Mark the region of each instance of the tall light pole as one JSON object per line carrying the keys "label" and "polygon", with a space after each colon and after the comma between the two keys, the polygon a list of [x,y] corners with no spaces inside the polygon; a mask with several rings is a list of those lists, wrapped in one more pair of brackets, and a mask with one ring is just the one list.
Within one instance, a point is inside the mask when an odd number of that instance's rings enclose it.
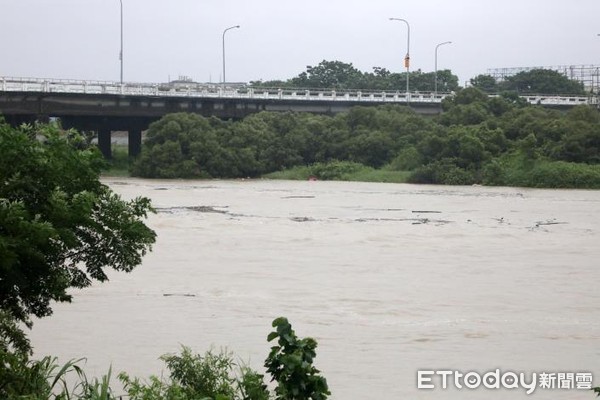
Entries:
{"label": "tall light pole", "polygon": [[437,69],[438,61],[438,48],[441,46],[453,43],[450,41],[445,41],[447,42],[443,42],[436,45],[435,50],[435,73],[434,94],[438,95],[437,94],[437,90],[438,80],[437,74],[438,68]]}
{"label": "tall light pole", "polygon": [[225,46],[225,36],[226,32],[232,29],[240,28],[240,25],[237,25],[226,28],[223,32],[222,37],[222,63],[223,69],[222,84],[223,88],[225,87],[226,79],[226,67]]}
{"label": "tall light pole", "polygon": [[123,4],[122,0],[120,0],[120,52],[119,56],[120,62],[120,83],[123,84]]}
{"label": "tall light pole", "polygon": [[388,18],[393,21],[398,21],[406,23],[408,31],[407,38],[407,52],[405,58],[405,65],[407,73],[406,82],[407,103],[408,101],[409,103],[409,82],[410,60],[410,26],[408,22],[406,20],[398,18]]}
{"label": "tall light pole", "polygon": [[[596,80],[596,85],[597,83],[596,92],[597,95],[600,99],[600,72],[597,67]],[[592,90],[594,90],[593,83],[592,84]],[[600,37],[600,33],[598,33],[597,36]]]}

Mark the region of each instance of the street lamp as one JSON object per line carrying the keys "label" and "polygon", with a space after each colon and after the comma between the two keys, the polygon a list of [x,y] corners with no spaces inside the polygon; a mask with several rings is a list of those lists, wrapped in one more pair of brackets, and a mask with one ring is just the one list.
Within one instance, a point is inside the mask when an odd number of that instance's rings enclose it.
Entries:
{"label": "street lamp", "polygon": [[222,63],[223,69],[222,84],[223,88],[225,87],[226,79],[226,69],[225,64],[226,66],[225,51],[225,36],[226,32],[232,29],[240,28],[240,25],[235,25],[237,26],[232,26],[227,28],[223,31],[222,38],[222,58],[223,56]]}
{"label": "street lamp", "polygon": [[438,48],[443,45],[450,44],[453,42],[449,41],[445,41],[447,42],[440,43],[436,45],[435,50],[435,77],[434,90],[434,94],[437,95],[437,88],[438,82],[437,73],[438,67],[437,69],[438,62],[437,64],[438,56]]}
{"label": "street lamp", "polygon": [[[600,97],[600,74],[598,68],[597,69],[596,77],[597,88],[596,92],[599,97]],[[592,90],[594,89],[593,84],[592,82]],[[600,33],[596,35],[600,37]]]}
{"label": "street lamp", "polygon": [[120,80],[121,86],[123,83],[123,4],[122,0],[120,0],[120,52],[119,56],[120,62]]}
{"label": "street lamp", "polygon": [[410,26],[408,22],[406,20],[398,18],[388,18],[393,21],[398,21],[406,23],[408,31],[407,40],[407,52],[405,58],[405,65],[407,73],[406,82],[407,103],[408,101],[409,103],[409,79],[410,57]]}

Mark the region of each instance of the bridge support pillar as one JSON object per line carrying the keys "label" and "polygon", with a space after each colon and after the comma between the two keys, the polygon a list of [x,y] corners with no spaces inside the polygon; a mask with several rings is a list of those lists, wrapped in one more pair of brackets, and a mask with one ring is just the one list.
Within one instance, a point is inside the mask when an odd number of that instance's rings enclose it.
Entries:
{"label": "bridge support pillar", "polygon": [[98,132],[98,146],[105,159],[112,159],[111,142],[111,130],[106,128],[101,128]]}
{"label": "bridge support pillar", "polygon": [[130,157],[136,157],[140,154],[141,150],[142,140],[141,142],[142,133],[141,129],[136,128],[128,130],[128,152]]}

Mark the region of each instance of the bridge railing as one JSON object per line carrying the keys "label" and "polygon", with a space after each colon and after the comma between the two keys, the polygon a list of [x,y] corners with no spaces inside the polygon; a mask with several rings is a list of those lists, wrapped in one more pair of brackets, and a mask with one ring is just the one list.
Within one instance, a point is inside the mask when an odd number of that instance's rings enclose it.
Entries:
{"label": "bridge railing", "polygon": [[404,92],[394,91],[371,91],[349,90],[340,91],[332,90],[261,88],[230,88],[213,85],[201,86],[197,85],[181,86],[171,86],[167,84],[121,83],[97,81],[87,81],[2,77],[0,81],[0,91],[52,93],[132,95],[147,96],[219,98],[284,100],[303,101],[343,101],[395,103],[410,101],[428,103],[440,103],[449,93],[420,93],[416,92],[408,94]]}
{"label": "bridge railing", "polygon": [[[409,93],[397,91],[342,90],[288,89],[277,88],[223,87],[219,85],[201,85],[197,84],[179,85],[148,83],[121,83],[106,81],[94,81],[28,78],[0,77],[0,92],[70,93],[75,94],[94,94],[171,97],[205,98],[246,99],[260,99],[288,101],[304,101],[353,102],[362,103],[366,102],[383,103],[426,103],[438,104],[452,93],[423,93],[415,92]],[[598,97],[526,95],[521,97],[531,104],[548,105],[559,105],[573,106],[583,104],[598,104]]]}

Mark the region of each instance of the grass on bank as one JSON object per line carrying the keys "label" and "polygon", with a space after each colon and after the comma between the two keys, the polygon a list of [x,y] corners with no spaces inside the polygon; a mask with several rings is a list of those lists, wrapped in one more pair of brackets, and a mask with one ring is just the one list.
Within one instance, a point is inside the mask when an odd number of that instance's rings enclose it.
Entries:
{"label": "grass on bank", "polygon": [[406,183],[411,173],[410,171],[397,171],[385,169],[376,169],[362,164],[345,161],[335,161],[327,163],[318,163],[308,166],[299,166],[284,170],[270,173],[261,176],[267,179],[296,180],[307,180],[313,177],[322,180],[356,181],[369,182],[400,183]]}
{"label": "grass on bank", "polygon": [[542,188],[587,189],[600,189],[600,165],[593,165],[560,161],[552,161],[540,159],[528,160],[516,155],[510,155],[495,160],[488,164],[483,172],[483,184],[495,186],[508,186]]}
{"label": "grass on bank", "polygon": [[130,171],[130,165],[131,161],[128,152],[128,146],[124,145],[112,144],[112,157],[110,160],[106,160],[109,166],[102,174],[103,176],[118,177],[126,177],[131,176]]}
{"label": "grass on bank", "polygon": [[[492,161],[485,166],[477,178],[473,176],[460,184],[480,183],[489,186],[502,186],[548,188],[559,188],[600,189],[600,165],[592,165],[559,161],[539,160],[526,160],[522,156],[513,154],[504,156]],[[422,183],[457,184],[456,179],[435,179],[431,181],[417,179],[424,170],[434,168],[425,166],[412,171],[399,171],[389,166],[377,169],[358,163],[346,161],[332,161],[325,163],[317,163],[306,166],[298,166],[262,175],[265,179],[288,180],[307,180],[313,177],[320,180],[355,181],[364,182],[403,183]],[[107,161],[109,166],[101,175],[112,177],[126,177],[131,176],[130,168],[132,160],[129,158],[127,145],[112,145],[112,159]],[[452,170],[440,164],[440,167],[446,175],[453,175]],[[464,174],[471,172],[461,170]]]}

